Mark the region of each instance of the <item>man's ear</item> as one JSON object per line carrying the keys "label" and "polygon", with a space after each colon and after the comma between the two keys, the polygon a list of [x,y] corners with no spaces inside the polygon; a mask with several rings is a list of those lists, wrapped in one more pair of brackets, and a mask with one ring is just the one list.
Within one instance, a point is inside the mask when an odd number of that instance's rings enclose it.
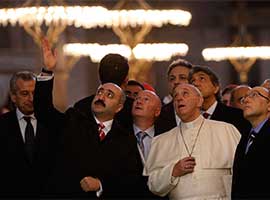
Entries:
{"label": "man's ear", "polygon": [[220,86],[214,85],[215,87],[215,93],[216,95],[219,90],[220,90]]}
{"label": "man's ear", "polygon": [[119,105],[118,103],[118,108],[116,109],[116,113],[117,113],[123,109],[124,106],[121,102]]}

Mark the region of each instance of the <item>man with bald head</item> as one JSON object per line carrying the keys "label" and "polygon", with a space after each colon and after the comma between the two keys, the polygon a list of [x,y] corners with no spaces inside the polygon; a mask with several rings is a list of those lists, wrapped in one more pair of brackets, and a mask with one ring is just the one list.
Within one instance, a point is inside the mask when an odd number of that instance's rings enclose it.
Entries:
{"label": "man with bald head", "polygon": [[240,85],[238,86],[231,91],[230,106],[241,109],[242,110],[243,110],[244,104],[242,104],[242,99],[251,88],[247,85]]}
{"label": "man with bald head", "polygon": [[148,158],[145,165],[144,174],[149,176],[148,183],[149,189],[155,194],[162,196],[168,195],[170,199],[229,199],[230,195],[230,182],[232,165],[235,148],[240,138],[240,134],[236,128],[232,125],[224,122],[209,120],[201,116],[200,111],[203,102],[203,98],[199,90],[191,84],[180,84],[174,90],[173,96],[175,109],[177,114],[181,119],[181,123],[177,127],[154,138],[152,144]]}
{"label": "man with bald head", "polygon": [[269,90],[263,87],[254,87],[248,91],[246,95],[242,99],[244,117],[253,125],[250,131],[242,135],[241,139],[236,150],[233,170],[232,199],[270,199],[270,194],[269,186],[267,183],[270,179],[270,175],[269,171],[270,167],[269,155],[270,149],[270,122],[269,118],[270,110],[270,99]]}
{"label": "man with bald head", "polygon": [[161,109],[161,102],[159,98],[154,92],[148,90],[144,90],[139,92],[133,104],[132,110],[133,122],[133,130],[135,135],[137,139],[139,149],[143,163],[144,163],[148,156],[151,145],[151,142],[153,138],[156,134],[155,135],[154,123],[158,116],[159,116]]}
{"label": "man with bald head", "polygon": [[38,108],[37,118],[46,119],[47,124],[53,124],[53,128],[55,128],[61,132],[60,142],[58,150],[56,153],[56,164],[49,180],[47,192],[50,197],[81,198],[85,197],[89,198],[98,197],[110,198],[131,197],[135,194],[134,188],[141,177],[142,168],[140,162],[140,156],[137,149],[136,139],[126,132],[114,119],[115,115],[122,109],[125,101],[125,94],[119,86],[113,83],[106,83],[99,86],[91,104],[90,116],[86,115],[73,107],[68,109],[65,113],[61,113],[56,110],[52,103],[52,89],[53,79],[46,81],[38,81],[36,87],[34,105]]}

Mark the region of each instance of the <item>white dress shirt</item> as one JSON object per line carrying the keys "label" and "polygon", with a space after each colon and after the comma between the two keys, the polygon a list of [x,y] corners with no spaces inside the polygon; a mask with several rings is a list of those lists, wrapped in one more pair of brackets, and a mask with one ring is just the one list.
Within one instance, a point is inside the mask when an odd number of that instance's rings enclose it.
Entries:
{"label": "white dress shirt", "polygon": [[151,147],[151,143],[155,133],[154,128],[154,126],[152,126],[145,130],[144,131],[139,128],[139,127],[134,124],[133,123],[133,127],[135,136],[140,132],[145,132],[145,134],[147,134],[145,138],[144,138],[142,142],[143,142],[144,148],[144,152],[142,152],[140,146],[139,148],[139,144],[138,147],[141,157],[143,164],[144,164],[147,158]]}
{"label": "white dress shirt", "polygon": [[24,116],[31,117],[31,123],[33,127],[34,131],[35,136],[36,135],[37,125],[37,120],[34,115],[35,114],[28,115],[24,115],[17,107],[16,110],[16,115],[19,123],[20,129],[24,143],[25,141],[25,131],[27,124],[28,123],[24,120],[23,116],[24,118]]}

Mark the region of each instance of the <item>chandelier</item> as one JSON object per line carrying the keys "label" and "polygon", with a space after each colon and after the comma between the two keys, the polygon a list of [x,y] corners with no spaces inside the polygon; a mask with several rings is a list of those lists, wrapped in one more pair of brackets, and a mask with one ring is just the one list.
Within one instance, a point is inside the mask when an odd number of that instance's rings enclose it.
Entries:
{"label": "chandelier", "polygon": [[[101,45],[97,43],[91,44],[71,43],[63,45],[63,50],[65,55],[78,57],[83,56],[89,56],[93,62],[99,62],[102,58],[104,56],[109,53],[117,53],[130,59],[133,58],[138,59],[142,59],[148,61],[166,61],[170,60],[172,56],[185,56],[188,51],[188,46],[183,43],[155,43],[151,44],[143,43],[138,44],[135,48],[131,49],[128,45],[121,44],[123,45],[115,44]],[[160,51],[160,49],[166,49],[166,51]]]}
{"label": "chandelier", "polygon": [[253,44],[251,35],[247,32],[246,28],[245,10],[245,2],[239,2],[239,7],[237,11],[238,15],[238,33],[235,37],[233,42],[230,47],[205,48],[202,52],[205,61],[211,61],[218,61],[217,62],[225,60],[229,60],[239,74],[239,78],[241,83],[248,83],[248,73],[253,65],[257,59],[270,59],[270,46],[256,46]]}
{"label": "chandelier", "polygon": [[14,26],[17,24],[22,26],[26,23],[30,25],[37,24],[42,25],[44,22],[47,26],[51,24],[58,25],[66,25],[70,26],[73,25],[78,28],[82,27],[88,29],[90,28],[103,27],[111,28],[113,26],[117,26],[124,27],[129,26],[133,27],[140,26],[144,24],[148,24],[155,27],[161,27],[164,25],[169,24],[183,26],[189,25],[191,19],[191,15],[189,12],[177,9],[173,10],[158,10],[152,9],[146,10],[142,9],[126,10],[109,10],[100,6],[57,6],[40,6],[36,7],[7,8],[0,9],[0,24],[4,26],[8,24]]}

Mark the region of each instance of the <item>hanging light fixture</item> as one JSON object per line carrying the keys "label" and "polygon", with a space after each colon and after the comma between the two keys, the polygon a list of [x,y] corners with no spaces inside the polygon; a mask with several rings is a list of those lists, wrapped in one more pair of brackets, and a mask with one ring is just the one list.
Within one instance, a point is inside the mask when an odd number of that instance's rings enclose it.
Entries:
{"label": "hanging light fixture", "polygon": [[207,48],[202,51],[203,58],[207,61],[217,61],[217,62],[225,60],[229,60],[239,74],[239,78],[241,83],[248,83],[248,73],[253,65],[257,59],[270,59],[270,46],[255,46],[252,40],[251,35],[247,32],[246,25],[245,12],[246,14],[245,7],[245,2],[240,1],[238,5],[239,5],[238,16],[238,34],[236,35],[234,40],[230,47],[225,47]]}
{"label": "hanging light fixture", "polygon": [[[144,43],[138,44],[135,48],[131,49],[128,45],[111,44],[105,45],[101,45],[97,43],[91,44],[70,43],[63,46],[63,50],[65,55],[77,57],[84,56],[89,56],[93,62],[99,62],[102,58],[104,56],[109,53],[117,53],[122,55],[128,58],[134,57],[139,60],[154,61],[166,61],[170,60],[172,56],[185,56],[188,51],[188,46],[183,43],[164,43],[142,44]],[[160,49],[164,49],[166,51],[160,51]]]}
{"label": "hanging light fixture", "polygon": [[125,27],[129,26],[133,27],[140,26],[144,24],[148,24],[155,27],[161,27],[164,25],[169,24],[183,26],[189,25],[191,19],[191,15],[189,12],[178,9],[172,10],[160,10],[152,9],[146,10],[142,9],[126,10],[109,10],[100,6],[56,6],[31,6],[33,7],[7,8],[0,9],[0,24],[4,26],[11,24],[13,27],[17,24],[21,26],[25,24],[32,25],[36,23],[40,25],[44,23],[48,26],[52,23],[56,25],[66,25],[70,26],[73,25],[78,28],[80,27],[88,29],[90,28],[103,27],[111,28],[113,26]]}

